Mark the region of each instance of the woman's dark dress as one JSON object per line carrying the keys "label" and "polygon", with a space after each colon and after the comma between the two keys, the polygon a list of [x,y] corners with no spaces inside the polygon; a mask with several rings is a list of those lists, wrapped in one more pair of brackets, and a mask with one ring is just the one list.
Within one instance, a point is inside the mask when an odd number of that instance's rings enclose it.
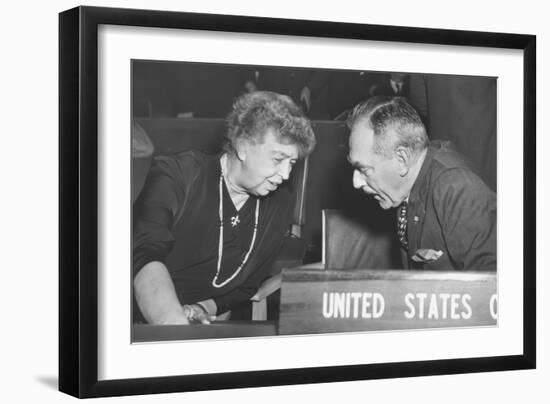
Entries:
{"label": "woman's dark dress", "polygon": [[[211,284],[216,272],[218,256],[219,228],[219,184],[221,169],[218,155],[209,155],[194,151],[186,151],[172,157],[157,157],[153,163],[142,192],[134,206],[133,239],[133,265],[134,275],[146,264],[153,261],[160,261],[166,265],[171,275],[180,303],[187,304],[211,298],[216,302],[218,313],[222,313],[239,303],[250,299],[267,276],[289,226],[291,210],[291,194],[287,186],[283,185],[279,189],[260,199],[259,222],[255,245],[245,266],[233,280],[221,288],[216,288]],[[233,228],[230,218],[237,214],[224,182],[222,186],[223,194],[223,212],[224,230],[223,257],[217,282],[218,286],[234,274],[249,249],[253,232],[256,197],[250,197],[239,211],[239,223]]]}

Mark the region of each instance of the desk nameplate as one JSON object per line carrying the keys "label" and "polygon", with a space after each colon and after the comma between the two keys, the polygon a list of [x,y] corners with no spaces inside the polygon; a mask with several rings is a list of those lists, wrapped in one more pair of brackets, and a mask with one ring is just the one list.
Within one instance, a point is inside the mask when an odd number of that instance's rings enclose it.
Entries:
{"label": "desk nameplate", "polygon": [[496,274],[481,272],[439,272],[392,270],[375,270],[333,271],[306,270],[298,268],[284,271],[281,292],[281,309],[279,327],[279,334],[315,333],[413,329],[452,327],[496,326],[497,322]]}

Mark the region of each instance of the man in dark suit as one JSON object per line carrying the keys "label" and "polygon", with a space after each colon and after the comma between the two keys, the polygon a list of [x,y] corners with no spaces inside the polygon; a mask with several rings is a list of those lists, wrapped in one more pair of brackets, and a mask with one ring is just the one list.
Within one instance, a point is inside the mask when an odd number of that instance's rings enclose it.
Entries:
{"label": "man in dark suit", "polygon": [[260,67],[245,70],[245,78],[244,89],[248,92],[259,91],[270,91],[289,96],[304,112],[311,119],[328,119],[328,114],[326,106],[326,85],[328,78],[328,71],[320,70],[314,70],[303,68]]}
{"label": "man in dark suit", "polygon": [[397,72],[392,73],[378,74],[377,80],[371,88],[370,93],[371,96],[399,96],[409,98],[409,74]]}
{"label": "man in dark suit", "polygon": [[401,244],[404,260],[403,265],[407,268],[439,270],[496,270],[496,195],[468,166],[465,160],[452,146],[450,142],[438,141],[428,142],[425,128],[417,113],[403,97],[373,97],[355,108],[348,121],[351,131],[349,161],[354,166],[353,183],[355,187],[374,197],[383,209],[397,208],[397,234]]}

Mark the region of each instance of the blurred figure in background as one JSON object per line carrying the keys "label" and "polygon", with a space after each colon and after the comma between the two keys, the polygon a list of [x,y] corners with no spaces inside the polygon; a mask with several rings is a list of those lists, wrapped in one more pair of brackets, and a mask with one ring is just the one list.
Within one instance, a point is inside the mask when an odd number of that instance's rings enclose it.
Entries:
{"label": "blurred figure in background", "polygon": [[410,82],[410,101],[422,116],[430,139],[450,140],[456,145],[457,149],[469,159],[473,169],[486,183],[492,190],[496,191],[497,179],[496,167],[497,157],[496,153],[497,119],[497,79],[493,77],[467,76],[432,74],[412,74]]}
{"label": "blurred figure in background", "polygon": [[147,173],[149,170],[154,150],[153,144],[143,127],[134,120],[133,119],[131,129],[132,157],[132,203],[135,201],[143,186]]}
{"label": "blurred figure in background", "polygon": [[328,114],[326,108],[326,96],[325,89],[328,72],[320,70],[314,70],[302,68],[289,68],[259,67],[249,71],[248,77],[245,81],[244,87],[248,92],[260,90],[263,91],[272,91],[289,96],[297,105],[299,105],[310,119],[328,119]]}

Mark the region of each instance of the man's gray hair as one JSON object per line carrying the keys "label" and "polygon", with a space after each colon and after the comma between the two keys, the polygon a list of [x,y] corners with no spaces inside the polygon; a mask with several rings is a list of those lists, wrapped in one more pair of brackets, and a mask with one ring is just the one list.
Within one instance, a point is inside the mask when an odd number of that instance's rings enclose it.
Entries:
{"label": "man's gray hair", "polygon": [[373,151],[377,154],[389,157],[396,151],[398,147],[404,147],[408,149],[412,152],[413,156],[417,156],[427,147],[428,139],[424,125],[415,109],[409,103],[404,97],[375,96],[356,106],[348,118],[347,125],[351,129],[358,124],[367,124],[374,132],[374,136]]}

